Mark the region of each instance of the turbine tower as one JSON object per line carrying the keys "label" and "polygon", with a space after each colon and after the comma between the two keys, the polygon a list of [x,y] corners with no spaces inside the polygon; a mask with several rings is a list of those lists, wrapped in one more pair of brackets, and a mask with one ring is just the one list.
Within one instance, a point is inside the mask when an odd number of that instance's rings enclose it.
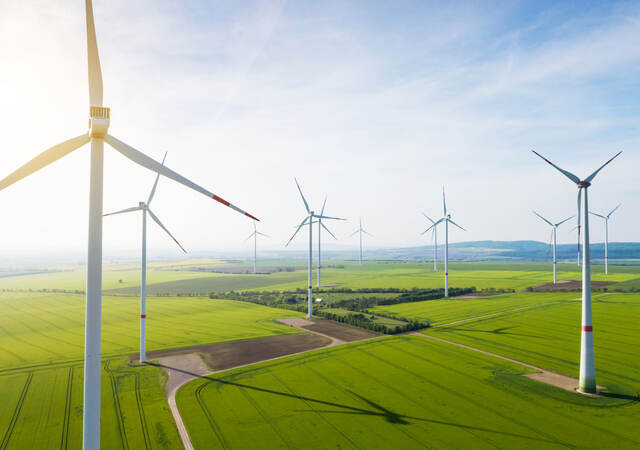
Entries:
{"label": "turbine tower", "polygon": [[362,237],[363,233],[368,235],[372,237],[372,235],[365,230],[364,230],[362,226],[362,221],[360,217],[359,222],[359,228],[352,233],[349,237],[351,237],[355,235],[355,234],[359,234],[359,265],[362,265],[363,257],[362,241]]}
{"label": "turbine tower", "polygon": [[444,186],[443,187],[443,204],[444,216],[440,219],[434,222],[430,227],[425,230],[422,234],[424,234],[433,228],[438,227],[436,226],[444,221],[445,227],[445,292],[445,297],[449,297],[448,290],[448,246],[449,224],[450,223],[455,226],[464,231],[467,231],[451,219],[451,214],[447,212],[445,193]]}
{"label": "turbine tower", "polygon": [[[583,250],[582,255],[582,321],[580,362],[579,391],[586,393],[596,393],[597,389],[595,377],[595,369],[593,343],[592,312],[591,303],[591,278],[589,230],[588,188],[595,177],[605,166],[623,152],[619,152],[590,175],[583,180],[571,173],[560,168],[533,150],[532,152],[559,171],[577,185],[578,189],[577,202],[578,206],[577,219],[579,236],[581,231],[581,225],[584,229],[582,235]],[[581,224],[581,215],[584,209],[584,224]]]}
{"label": "turbine tower", "polygon": [[305,207],[307,215],[303,221],[298,226],[296,230],[285,246],[286,248],[303,226],[308,223],[309,229],[309,239],[308,262],[308,318],[311,319],[312,315],[312,270],[313,270],[312,263],[312,234],[314,219],[344,220],[346,219],[315,214],[314,211],[310,210],[309,206],[296,179],[294,178],[297,187]]}
{"label": "turbine tower", "polygon": [[[323,227],[333,238],[337,240],[336,236],[326,227],[322,221],[322,218],[318,218],[316,222],[318,223],[318,255],[317,278],[317,287],[321,287],[321,233]],[[326,206],[327,197],[325,197],[321,211],[320,217],[324,215],[325,206]]]}
{"label": "turbine tower", "polygon": [[[434,267],[434,271],[437,271],[437,228],[435,225],[432,229],[432,236],[434,240],[433,259]],[[431,223],[433,226],[436,222],[424,213],[422,213],[424,217],[428,219]]]}
{"label": "turbine tower", "polygon": [[553,283],[556,284],[557,282],[557,228],[562,224],[574,217],[572,216],[559,222],[554,224],[539,214],[535,211],[532,212],[545,222],[552,227],[553,252]]}
{"label": "turbine tower", "polygon": [[[116,212],[105,214],[107,216],[137,211],[142,211],[142,242],[141,275],[140,323],[140,363],[146,362],[146,309],[147,253],[147,214],[168,234],[184,253],[188,253],[182,246],[161,222],[158,218],[151,210],[149,206],[154,196],[160,175],[161,174],[157,174],[156,178],[147,202],[139,202],[138,206],[125,209]],[[163,165],[165,159],[163,157]]]}
{"label": "turbine tower", "polygon": [[594,212],[589,213],[601,218],[605,220],[605,274],[608,274],[608,223],[611,216],[622,204],[617,205],[610,213],[606,215],[602,215]]}
{"label": "turbine tower", "polygon": [[103,106],[103,90],[102,79],[91,0],[85,0],[88,55],[88,71],[90,108],[88,132],[58,144],[46,150],[0,181],[0,191],[5,188],[54,162],[86,144],[91,142],[89,204],[89,216],[85,332],[83,419],[83,449],[99,450],[100,446],[101,319],[102,282],[103,156],[105,142],[127,158],[144,167],[174,180],[221,203],[254,220],[258,219],[203,188],[107,133],[110,120],[110,109]]}
{"label": "turbine tower", "polygon": [[254,239],[254,248],[253,269],[253,273],[256,274],[257,272],[257,236],[260,235],[266,237],[271,237],[267,235],[258,231],[257,232],[256,226],[254,221],[253,223],[253,228],[254,230],[252,234],[246,239],[245,238],[245,242],[248,240],[253,237]]}

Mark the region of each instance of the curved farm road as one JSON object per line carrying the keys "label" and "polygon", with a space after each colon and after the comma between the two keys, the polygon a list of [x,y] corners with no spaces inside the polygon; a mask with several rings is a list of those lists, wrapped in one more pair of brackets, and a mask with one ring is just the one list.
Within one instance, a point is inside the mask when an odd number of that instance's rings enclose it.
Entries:
{"label": "curved farm road", "polygon": [[[275,360],[290,356],[303,354],[315,350],[345,344],[346,341],[318,331],[305,328],[317,324],[314,322],[299,318],[289,318],[285,319],[278,319],[278,322],[330,339],[326,345],[302,351],[261,360],[213,371],[208,367],[197,353],[181,354],[157,358],[158,362],[168,372],[168,380],[165,386],[168,398],[168,403],[176,424],[183,445],[186,450],[194,450],[194,448],[177,406],[176,399],[176,394],[179,388],[190,381],[199,377],[208,376],[220,372],[252,365],[257,363]],[[371,339],[379,336],[369,332],[369,336],[359,340]]]}

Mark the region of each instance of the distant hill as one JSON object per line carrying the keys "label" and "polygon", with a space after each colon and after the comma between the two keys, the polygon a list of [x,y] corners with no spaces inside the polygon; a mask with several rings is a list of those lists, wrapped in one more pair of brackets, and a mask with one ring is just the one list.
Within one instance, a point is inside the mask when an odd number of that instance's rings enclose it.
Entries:
{"label": "distant hill", "polygon": [[[549,244],[537,241],[475,241],[471,242],[449,244],[449,257],[453,260],[503,260],[536,261],[550,260],[552,256],[552,249]],[[432,259],[433,246],[428,246],[369,250],[367,254],[367,259],[404,259],[417,260]],[[609,259],[626,260],[640,259],[640,243],[634,242],[617,242],[609,244]],[[577,260],[577,244],[563,244],[557,246],[558,256],[558,261]],[[604,259],[604,243],[591,243],[591,259]],[[439,244],[438,249],[439,257],[443,258],[444,246]]]}

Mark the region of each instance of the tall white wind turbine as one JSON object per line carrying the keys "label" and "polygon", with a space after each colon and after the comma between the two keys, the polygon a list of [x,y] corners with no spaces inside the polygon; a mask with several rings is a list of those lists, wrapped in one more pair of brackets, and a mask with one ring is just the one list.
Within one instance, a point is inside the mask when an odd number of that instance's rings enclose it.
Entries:
{"label": "tall white wind turbine", "polygon": [[88,72],[90,105],[89,130],[85,133],[51,147],[0,181],[0,191],[65,156],[87,143],[91,143],[89,203],[89,220],[86,299],[83,416],[83,449],[98,450],[100,447],[101,337],[102,263],[103,155],[105,142],[127,158],[144,167],[172,179],[225,205],[255,220],[256,218],[205,189],[107,133],[110,120],[110,109],[103,106],[103,90],[102,79],[91,0],[85,0],[88,55]]}
{"label": "tall white wind turbine", "polygon": [[106,214],[103,216],[107,216],[138,211],[142,211],[142,246],[141,269],[141,288],[140,311],[140,363],[146,362],[146,302],[147,266],[147,214],[169,235],[185,254],[187,252],[182,246],[161,222],[155,214],[151,210],[149,206],[154,197],[160,175],[158,173],[147,201],[141,202],[137,206]]}
{"label": "tall white wind turbine", "polygon": [[[326,227],[322,221],[322,218],[318,218],[316,222],[318,223],[318,255],[317,278],[317,287],[321,287],[321,267],[322,269],[321,260],[321,240],[322,228],[324,228],[333,238],[337,240],[336,236]],[[321,211],[320,216],[324,215],[325,206],[326,206],[327,197],[325,197]]]}
{"label": "tall white wind turbine", "polygon": [[[434,270],[435,271],[437,271],[437,226],[433,226],[432,230],[432,236],[434,240],[433,256]],[[424,213],[422,213],[424,217],[428,219],[430,221],[432,225],[435,225],[436,222]]]}
{"label": "tall white wind turbine", "polygon": [[447,212],[445,191],[443,186],[443,206],[444,214],[442,218],[434,222],[430,227],[425,230],[422,234],[424,234],[433,228],[438,227],[436,226],[444,221],[445,227],[445,292],[445,297],[449,297],[448,288],[448,246],[449,224],[450,223],[455,226],[464,231],[467,231],[451,219],[451,214]]}
{"label": "tall white wind turbine", "polygon": [[[580,366],[579,385],[578,389],[582,392],[589,393],[595,393],[597,389],[595,374],[595,368],[593,344],[592,310],[591,303],[591,281],[590,258],[589,227],[588,189],[596,175],[608,164],[623,152],[619,152],[590,175],[583,180],[571,173],[560,168],[533,150],[532,152],[559,171],[577,185],[578,189],[577,202],[578,206],[577,219],[579,236],[582,228],[582,241],[583,245],[582,256],[582,320]],[[580,223],[582,210],[584,210],[584,223]]]}
{"label": "tall white wind turbine", "polygon": [[559,222],[554,224],[545,218],[541,215],[534,211],[532,212],[545,222],[552,227],[553,254],[553,283],[556,284],[557,282],[557,228],[562,224],[574,217],[572,216]]}
{"label": "tall white wind turbine", "polygon": [[351,237],[357,234],[359,234],[359,265],[362,265],[363,261],[363,256],[362,237],[363,233],[372,236],[372,235],[365,230],[364,230],[362,226],[362,221],[360,217],[359,222],[359,228],[353,232],[350,236]]}
{"label": "tall white wind turbine", "polygon": [[253,273],[256,274],[257,272],[257,237],[258,235],[266,237],[271,237],[267,235],[258,231],[256,227],[255,222],[253,222],[253,227],[254,231],[253,232],[245,241],[245,242],[251,238],[253,237],[254,239],[254,248],[253,269]]}
{"label": "tall white wind turbine", "polygon": [[310,210],[309,206],[296,179],[294,178],[297,187],[305,207],[307,215],[303,221],[298,226],[296,230],[285,246],[286,248],[304,225],[308,224],[309,228],[309,239],[308,262],[308,318],[312,318],[312,306],[313,302],[312,297],[312,272],[313,268],[312,263],[312,235],[314,219],[318,220],[322,219],[335,220],[344,220],[346,219],[315,214],[314,211]]}
{"label": "tall white wind turbine", "polygon": [[608,274],[608,225],[611,215],[622,205],[620,204],[614,208],[610,213],[606,215],[602,215],[594,212],[588,212],[591,214],[601,218],[605,220],[605,274]]}

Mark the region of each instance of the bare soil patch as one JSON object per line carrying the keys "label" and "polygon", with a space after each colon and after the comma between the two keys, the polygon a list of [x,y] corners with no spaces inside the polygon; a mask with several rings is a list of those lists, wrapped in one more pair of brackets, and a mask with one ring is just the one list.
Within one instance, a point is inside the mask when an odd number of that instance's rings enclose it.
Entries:
{"label": "bare soil patch", "polygon": [[320,333],[345,342],[350,342],[359,340],[372,338],[380,336],[380,334],[360,328],[324,319],[314,318],[312,325],[303,326],[302,329],[308,330],[313,332]]}
{"label": "bare soil patch", "polygon": [[[557,284],[549,283],[544,284],[531,288],[535,292],[562,292],[581,291],[582,287],[582,282],[578,280],[559,280]],[[606,281],[592,281],[591,283],[592,289],[597,289],[611,285],[617,283]]]}
{"label": "bare soil patch", "polygon": [[[160,359],[170,356],[188,354],[197,354],[211,369],[207,372],[222,370],[306,351],[326,346],[332,342],[329,338],[311,333],[283,335],[218,343],[152,352],[148,354],[148,359]],[[139,355],[133,355],[129,358],[137,360]]]}

